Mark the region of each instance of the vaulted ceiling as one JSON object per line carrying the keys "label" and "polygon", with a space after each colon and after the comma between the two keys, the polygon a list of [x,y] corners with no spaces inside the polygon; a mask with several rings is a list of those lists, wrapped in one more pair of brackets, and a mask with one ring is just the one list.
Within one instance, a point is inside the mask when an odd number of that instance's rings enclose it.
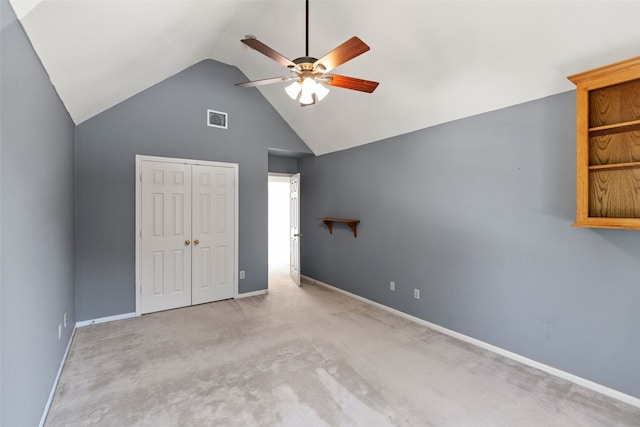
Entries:
{"label": "vaulted ceiling", "polygon": [[[334,87],[323,101],[311,107],[302,108],[285,94],[283,84],[241,90],[259,90],[316,155],[364,144],[449,121],[563,92],[574,88],[565,76],[640,55],[640,2],[590,1],[346,1],[310,0],[310,56],[320,57],[356,34],[371,47],[370,51],[337,68],[335,73],[381,82],[373,95]],[[305,56],[305,0],[274,1],[158,0],[10,0],[13,7],[62,100],[76,125],[203,59],[212,59],[236,66],[251,80],[286,75],[286,69],[239,42],[250,33],[289,59]]]}

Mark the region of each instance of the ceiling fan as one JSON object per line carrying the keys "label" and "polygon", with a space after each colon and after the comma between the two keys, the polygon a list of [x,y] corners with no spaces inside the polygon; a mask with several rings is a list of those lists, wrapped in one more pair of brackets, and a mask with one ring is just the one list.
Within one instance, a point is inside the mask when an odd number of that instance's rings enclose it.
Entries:
{"label": "ceiling fan", "polygon": [[328,94],[329,90],[324,84],[337,87],[371,93],[378,87],[378,82],[343,76],[329,73],[338,66],[370,50],[369,46],[357,37],[353,37],[319,59],[309,56],[309,0],[306,0],[306,47],[305,56],[295,59],[291,61],[252,36],[247,36],[241,42],[289,69],[291,74],[287,77],[277,77],[235,84],[240,87],[252,87],[284,82],[292,82],[284,89],[291,98],[300,102],[301,106],[312,105],[321,100]]}

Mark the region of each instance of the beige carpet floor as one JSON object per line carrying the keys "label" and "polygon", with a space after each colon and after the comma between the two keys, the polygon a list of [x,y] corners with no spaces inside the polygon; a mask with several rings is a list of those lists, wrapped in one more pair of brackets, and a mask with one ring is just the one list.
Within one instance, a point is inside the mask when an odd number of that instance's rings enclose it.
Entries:
{"label": "beige carpet floor", "polygon": [[271,281],[268,295],[212,303],[77,329],[46,423],[49,426],[487,426],[640,426],[640,410],[594,392],[449,337],[323,287],[306,284],[299,288],[284,276]]}

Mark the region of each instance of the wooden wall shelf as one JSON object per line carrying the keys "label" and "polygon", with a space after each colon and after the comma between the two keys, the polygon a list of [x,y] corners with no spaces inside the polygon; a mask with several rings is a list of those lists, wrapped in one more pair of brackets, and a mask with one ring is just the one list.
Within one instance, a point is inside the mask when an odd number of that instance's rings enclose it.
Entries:
{"label": "wooden wall shelf", "polygon": [[357,225],[361,220],[348,219],[332,218],[320,218],[320,220],[324,222],[327,226],[331,234],[333,234],[333,222],[345,223],[351,228],[354,234],[354,237],[357,237]]}

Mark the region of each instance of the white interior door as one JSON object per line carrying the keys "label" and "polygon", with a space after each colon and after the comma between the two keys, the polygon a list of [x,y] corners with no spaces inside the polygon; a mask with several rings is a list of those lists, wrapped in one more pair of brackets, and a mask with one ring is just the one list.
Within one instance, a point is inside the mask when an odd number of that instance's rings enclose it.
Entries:
{"label": "white interior door", "polygon": [[140,239],[140,314],[191,305],[191,166],[183,164],[142,161],[140,174],[141,220],[142,226],[139,231]]}
{"label": "white interior door", "polygon": [[229,167],[194,165],[193,170],[192,202],[193,210],[192,235],[193,239],[192,276],[192,304],[198,304],[225,299],[234,298],[234,271],[233,258],[235,241],[234,236],[234,208],[235,204],[234,195],[234,169]]}
{"label": "white interior door", "polygon": [[290,249],[290,276],[299,287],[301,283],[300,280],[300,227],[299,219],[300,203],[299,199],[300,189],[299,185],[300,181],[300,174],[297,174],[290,177],[290,222],[291,220],[290,233],[291,242]]}

